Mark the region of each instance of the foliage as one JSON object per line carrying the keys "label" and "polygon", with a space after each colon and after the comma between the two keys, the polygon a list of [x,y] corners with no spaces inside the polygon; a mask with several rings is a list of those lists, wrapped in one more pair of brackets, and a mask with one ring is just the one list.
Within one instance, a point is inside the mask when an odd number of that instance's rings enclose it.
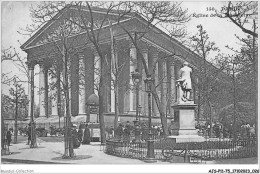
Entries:
{"label": "foliage", "polygon": [[[245,102],[237,102],[236,110],[236,114],[237,114],[236,118],[238,122],[238,124],[244,123],[248,123],[251,125],[253,125],[255,122],[254,109],[254,105],[253,103]],[[221,109],[219,113],[219,119],[221,123],[225,125],[229,124],[233,122],[233,116],[234,104],[230,104],[222,108]]]}

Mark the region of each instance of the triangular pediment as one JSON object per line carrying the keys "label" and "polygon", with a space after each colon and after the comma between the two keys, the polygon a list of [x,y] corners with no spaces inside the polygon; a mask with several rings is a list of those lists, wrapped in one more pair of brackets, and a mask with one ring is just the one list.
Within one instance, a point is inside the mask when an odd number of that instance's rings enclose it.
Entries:
{"label": "triangular pediment", "polygon": [[[63,10],[54,17],[55,20],[51,20],[49,21],[41,28],[30,38],[21,46],[21,49],[24,50],[31,49],[29,48],[35,47],[51,42],[55,40],[56,41],[60,39],[61,32],[69,33],[69,36],[74,36],[85,32],[87,31],[78,25],[80,25],[85,27],[87,26],[91,26],[91,19],[89,13],[89,11],[83,8],[80,12],[75,8],[71,8],[69,9]],[[93,8],[92,12],[94,20],[93,19],[94,23],[94,29],[98,28],[109,25],[109,21],[111,23],[116,22],[118,18],[118,14],[114,13],[116,12],[107,13],[106,9],[97,8]],[[83,13],[85,23],[81,22],[84,20],[80,17],[79,13]],[[120,19],[123,20],[130,17],[131,16],[127,15],[123,17]],[[106,19],[105,21],[104,23],[104,19]]]}

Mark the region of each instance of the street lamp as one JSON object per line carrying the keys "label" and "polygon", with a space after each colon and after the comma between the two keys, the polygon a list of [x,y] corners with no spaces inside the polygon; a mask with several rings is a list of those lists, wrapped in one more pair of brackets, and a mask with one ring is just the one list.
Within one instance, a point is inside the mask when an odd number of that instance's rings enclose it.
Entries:
{"label": "street lamp", "polygon": [[141,78],[141,74],[138,71],[138,69],[135,69],[135,71],[131,72],[132,79],[134,86],[135,84],[136,90],[136,119],[133,121],[135,126],[135,138],[136,142],[139,142],[140,140],[140,128],[138,122],[139,121],[138,118],[139,109],[138,111],[139,101],[139,83]]}
{"label": "street lamp", "polygon": [[139,104],[137,108],[138,112],[138,119],[140,122],[140,117],[142,108],[141,104],[140,106]]}
{"label": "street lamp", "polygon": [[138,121],[138,114],[139,98],[139,83],[141,79],[141,75],[138,71],[138,69],[137,69],[133,72],[131,72],[132,79],[133,83],[136,87],[136,121]]}
{"label": "street lamp", "polygon": [[147,77],[144,81],[145,85],[145,90],[148,94],[148,113],[149,121],[148,125],[149,129],[149,137],[147,141],[148,145],[147,143],[147,153],[146,162],[156,162],[154,152],[154,142],[152,138],[151,123],[151,95],[153,88],[154,83],[154,79],[150,77],[152,76],[151,75],[147,75]]}

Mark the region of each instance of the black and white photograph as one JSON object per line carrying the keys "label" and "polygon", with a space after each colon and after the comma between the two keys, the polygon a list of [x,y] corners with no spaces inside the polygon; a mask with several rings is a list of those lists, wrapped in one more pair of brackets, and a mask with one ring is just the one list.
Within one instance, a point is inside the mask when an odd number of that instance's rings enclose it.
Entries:
{"label": "black and white photograph", "polygon": [[1,1],[1,174],[16,173],[30,174],[37,173],[190,173],[259,173],[258,148],[258,1]]}

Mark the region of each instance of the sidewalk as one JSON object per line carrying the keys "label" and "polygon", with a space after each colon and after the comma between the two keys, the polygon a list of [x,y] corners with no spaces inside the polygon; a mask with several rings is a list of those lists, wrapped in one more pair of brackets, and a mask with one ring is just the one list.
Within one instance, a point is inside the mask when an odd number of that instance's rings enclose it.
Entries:
{"label": "sidewalk", "polygon": [[[8,164],[11,163],[36,164],[148,164],[142,160],[127,158],[123,158],[105,154],[100,146],[100,143],[96,143],[92,142],[91,145],[81,145],[78,149],[74,149],[74,153],[76,154],[76,159],[63,159],[61,158],[64,152],[64,142],[45,142],[41,140],[37,140],[39,144],[37,148],[30,149],[29,145],[26,145],[26,141],[16,144],[11,144],[10,149],[11,154],[2,156],[2,163]],[[206,164],[257,164],[257,158],[232,159],[229,159],[217,161],[207,161]],[[170,165],[175,164],[175,161],[174,163],[159,161],[151,164],[166,164]],[[177,159],[176,164],[182,163],[183,159]]]}
{"label": "sidewalk", "polygon": [[78,149],[74,149],[74,153],[76,154],[76,159],[63,159],[61,158],[64,152],[64,143],[60,142],[41,142],[38,146],[38,148],[30,148],[29,145],[26,145],[26,141],[18,144],[11,144],[10,149],[11,154],[2,156],[2,162],[5,162],[33,164],[72,164],[140,164],[146,162],[136,159],[132,159],[116,157],[106,154],[101,150],[100,143],[91,143],[91,145],[81,145]]}

